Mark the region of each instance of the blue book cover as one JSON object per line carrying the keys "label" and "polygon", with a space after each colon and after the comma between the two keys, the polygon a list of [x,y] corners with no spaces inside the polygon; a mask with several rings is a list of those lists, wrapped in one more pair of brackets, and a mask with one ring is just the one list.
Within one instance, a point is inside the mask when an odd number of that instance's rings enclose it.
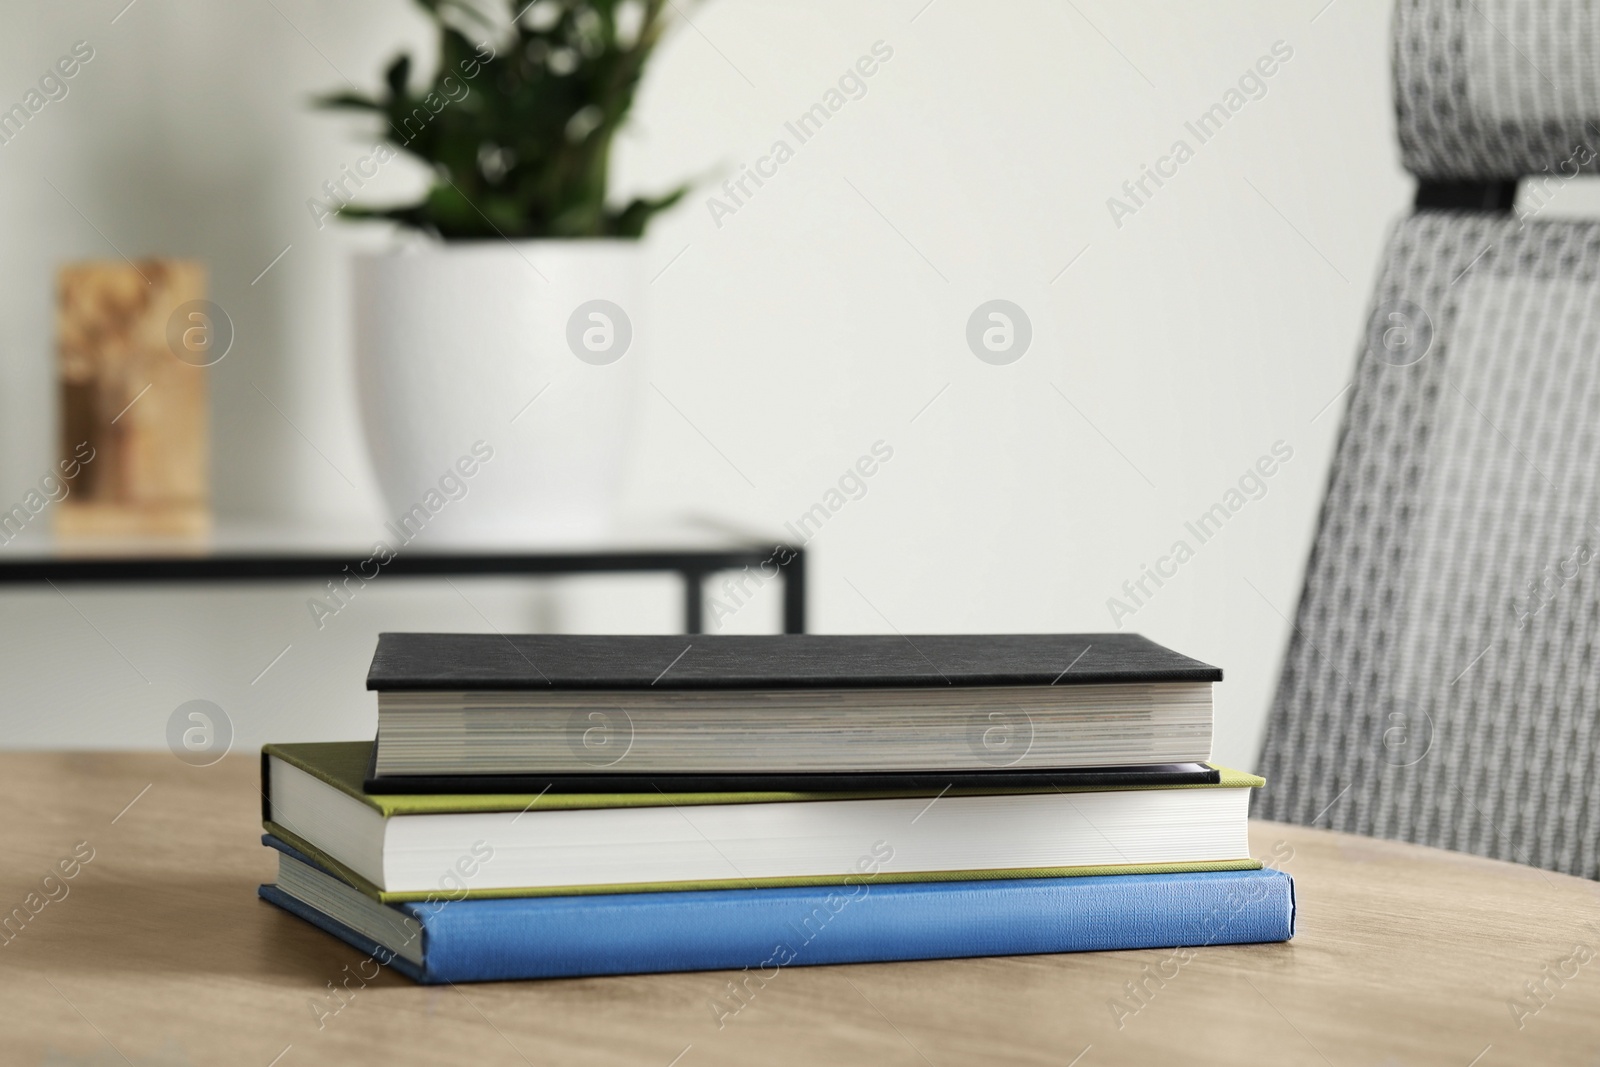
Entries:
{"label": "blue book cover", "polygon": [[[349,888],[279,841],[273,845],[326,881],[344,903],[299,888],[294,896],[280,884],[260,886],[259,895],[421,983],[438,983],[749,968],[765,972],[788,966],[1286,941],[1294,934],[1295,902],[1291,877],[1271,870],[947,882],[874,884],[868,878],[846,885],[527,898],[477,899],[382,905]],[[308,895],[326,903],[326,910],[305,902]],[[396,945],[397,928],[412,931]]]}

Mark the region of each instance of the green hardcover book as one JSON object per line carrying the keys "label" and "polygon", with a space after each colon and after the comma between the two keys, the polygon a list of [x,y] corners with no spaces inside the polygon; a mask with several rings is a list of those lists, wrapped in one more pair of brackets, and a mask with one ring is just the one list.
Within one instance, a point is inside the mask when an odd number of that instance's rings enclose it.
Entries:
{"label": "green hardcover book", "polygon": [[362,788],[371,759],[370,741],[268,745],[262,751],[263,816],[267,831],[381,902],[828,884],[869,877],[877,883],[1258,869],[1248,852],[1246,825],[1250,790],[1266,784],[1260,777],[1222,769],[1217,783],[1134,788],[932,789],[860,793],[710,793],[370,794]]}

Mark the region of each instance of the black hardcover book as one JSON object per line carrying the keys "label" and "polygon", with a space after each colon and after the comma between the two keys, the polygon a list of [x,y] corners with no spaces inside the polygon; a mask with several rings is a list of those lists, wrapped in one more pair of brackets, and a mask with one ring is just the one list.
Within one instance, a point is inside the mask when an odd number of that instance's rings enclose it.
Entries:
{"label": "black hardcover book", "polygon": [[525,795],[583,793],[662,793],[666,794],[775,792],[805,794],[921,793],[946,791],[1045,791],[1053,789],[1115,789],[1186,785],[1211,785],[1221,782],[1221,772],[1204,762],[1117,768],[1103,768],[1044,772],[996,770],[952,772],[937,776],[912,773],[704,774],[635,775],[620,773],[601,775],[466,775],[444,776],[393,775],[379,777],[369,771],[362,788],[371,794],[488,794]]}
{"label": "black hardcover book", "polygon": [[377,792],[469,792],[606,791],[823,790],[1002,785],[1039,789],[1092,774],[1108,787],[1206,781],[1211,743],[1211,687],[1222,671],[1131,634],[708,637],[428,634],[382,634],[367,682],[379,695],[379,730],[370,785]]}
{"label": "black hardcover book", "polygon": [[366,683],[369,691],[581,689],[634,690],[1098,685],[1137,682],[1221,682],[1222,670],[1168,649],[1138,634],[891,635],[656,636],[381,633]]}

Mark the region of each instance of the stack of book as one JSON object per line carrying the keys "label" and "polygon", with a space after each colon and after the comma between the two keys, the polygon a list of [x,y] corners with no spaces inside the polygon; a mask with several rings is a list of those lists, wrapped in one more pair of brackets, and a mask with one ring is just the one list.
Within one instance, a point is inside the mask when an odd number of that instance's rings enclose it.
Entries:
{"label": "stack of book", "polygon": [[379,696],[375,742],[267,745],[262,754],[265,843],[278,851],[279,878],[259,895],[423,983],[711,969],[770,969],[793,965],[1283,941],[1294,931],[1293,883],[1249,856],[1246,828],[1249,794],[1263,779],[1210,766],[1213,685],[1222,672],[1134,635],[665,637],[381,634],[367,683]]}

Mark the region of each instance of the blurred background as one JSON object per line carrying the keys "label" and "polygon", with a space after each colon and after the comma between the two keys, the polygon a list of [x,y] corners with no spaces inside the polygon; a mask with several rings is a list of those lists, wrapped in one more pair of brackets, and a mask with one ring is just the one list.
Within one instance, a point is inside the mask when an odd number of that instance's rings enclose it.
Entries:
{"label": "blurred background", "polygon": [[[644,330],[632,354],[645,384],[630,423],[619,509],[642,520],[698,515],[778,538],[881,441],[893,457],[808,540],[812,632],[1135,631],[1226,669],[1217,693],[1217,760],[1255,766],[1386,232],[1413,195],[1394,148],[1387,6],[1322,0],[1188,7],[1095,0],[984,5],[958,0],[780,5],[712,0],[678,4],[613,154],[614,199],[696,182],[645,234]],[[149,256],[201,260],[236,337],[210,375],[211,502],[218,524],[314,533],[389,518],[365,444],[353,357],[352,256],[415,241],[385,223],[318,219],[324,183],[373,149],[371,118],[313,109],[317,94],[376,86],[398,50],[431,57],[433,32],[421,11],[400,0],[99,0],[69,5],[19,0],[0,39],[0,105],[18,100],[79,41],[94,55],[0,152],[0,192],[9,208],[0,255],[0,501],[18,501],[58,459],[55,273],[67,261]],[[362,682],[379,629],[671,632],[680,624],[680,590],[670,577],[375,582],[320,629],[307,603],[320,586],[0,588],[0,744],[12,747],[162,747],[172,709],[194,698],[216,702],[233,719],[234,745],[371,736],[376,707]],[[891,52],[850,101],[731,214],[708,203],[859,61]],[[997,298],[1023,309],[1033,331],[1025,354],[1004,366],[977,359],[966,335],[974,309]],[[1185,529],[1270,455],[1282,460],[1220,531],[1200,545]],[[427,171],[402,157],[365,184],[360,200],[380,204],[418,194]],[[1275,72],[1248,82],[1243,105],[1202,140],[1188,129],[1270,55]],[[779,626],[776,588],[766,587],[719,632],[770,632]],[[1135,602],[1124,589],[1183,538],[1196,548],[1174,575]],[[582,400],[555,375],[538,405],[568,411]],[[1165,164],[1180,138],[1193,152]]]}

